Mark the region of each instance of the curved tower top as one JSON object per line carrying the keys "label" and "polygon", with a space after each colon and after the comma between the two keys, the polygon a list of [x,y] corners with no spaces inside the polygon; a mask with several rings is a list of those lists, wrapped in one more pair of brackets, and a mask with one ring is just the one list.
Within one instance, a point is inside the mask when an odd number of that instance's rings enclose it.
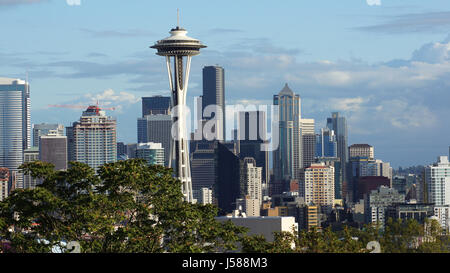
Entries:
{"label": "curved tower top", "polygon": [[199,40],[192,38],[186,35],[188,31],[178,26],[170,31],[171,36],[161,40],[157,41],[154,45],[150,47],[158,50],[157,55],[164,56],[194,56],[199,54],[201,48],[207,48]]}

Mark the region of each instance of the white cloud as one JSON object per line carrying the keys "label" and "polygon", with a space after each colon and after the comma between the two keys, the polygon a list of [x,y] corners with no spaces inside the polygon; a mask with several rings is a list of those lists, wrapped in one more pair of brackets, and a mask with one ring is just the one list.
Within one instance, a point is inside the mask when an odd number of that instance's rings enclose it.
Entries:
{"label": "white cloud", "polygon": [[331,98],[329,101],[329,108],[341,111],[348,112],[356,112],[360,111],[363,104],[368,102],[371,99],[366,99],[361,97],[357,97],[355,98]]}
{"label": "white cloud", "polygon": [[115,107],[116,111],[121,112],[125,108],[129,106],[138,103],[141,99],[132,93],[124,92],[117,92],[112,89],[107,89],[100,93],[94,94],[89,93],[78,99],[78,103],[86,105],[95,105],[99,103],[100,107],[104,107],[108,108]]}
{"label": "white cloud", "polygon": [[81,4],[81,0],[66,0],[66,3],[70,6],[80,6]]}
{"label": "white cloud", "polygon": [[327,71],[327,72],[316,74],[314,77],[317,82],[322,85],[335,86],[345,85],[350,83],[352,79],[352,74],[345,71]]}
{"label": "white cloud", "polygon": [[381,0],[366,0],[367,4],[370,6],[375,6],[373,5],[380,6],[381,4]]}
{"label": "white cloud", "polygon": [[448,62],[450,59],[450,42],[444,43],[436,42],[438,43],[430,43],[426,44],[419,49],[414,52],[412,58],[413,61],[425,62],[434,64],[439,63]]}

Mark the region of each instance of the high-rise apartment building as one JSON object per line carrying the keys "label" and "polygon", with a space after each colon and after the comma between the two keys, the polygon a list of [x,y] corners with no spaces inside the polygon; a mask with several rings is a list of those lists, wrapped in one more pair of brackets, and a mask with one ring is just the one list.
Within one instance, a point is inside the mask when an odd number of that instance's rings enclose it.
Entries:
{"label": "high-rise apartment building", "polygon": [[317,158],[317,163],[322,163],[326,165],[324,166],[330,166],[334,168],[334,172],[335,190],[335,199],[342,199],[343,197],[342,193],[343,189],[342,180],[342,171],[340,163],[340,159],[336,157],[321,157]]}
{"label": "high-rise apartment building", "polygon": [[301,119],[302,144],[302,152],[303,168],[307,168],[312,165],[311,164],[315,162],[316,146],[316,145],[315,123],[314,119]]}
{"label": "high-rise apartment building", "polygon": [[335,190],[334,183],[335,185],[334,167],[330,166],[327,166],[323,163],[319,163],[317,164],[313,164],[309,167],[305,169],[304,177],[304,181],[300,181],[299,189],[300,197],[305,197],[305,204],[316,205],[323,207],[327,212],[330,212],[334,205],[335,197]]}
{"label": "high-rise apartment building", "polygon": [[[347,176],[348,176],[347,170],[348,156],[348,131],[346,118],[341,116],[339,112],[333,112],[332,117],[327,119],[327,128],[334,131],[336,135],[337,141],[337,156],[340,160],[341,164],[343,188],[345,192],[348,187],[348,180]],[[347,194],[343,192],[344,198],[345,198]]]}
{"label": "high-rise apartment building", "polygon": [[450,205],[450,163],[447,156],[440,156],[435,164],[425,167],[425,182],[427,189],[428,202],[433,203],[438,206]]}
{"label": "high-rise apartment building", "polygon": [[370,160],[374,160],[374,147],[367,144],[354,144],[349,147],[349,158],[356,157],[366,157],[370,159]]}
{"label": "high-rise apartment building", "polygon": [[10,172],[9,179],[14,176],[11,174],[16,174],[17,184],[17,188],[23,188],[23,175],[18,173],[18,168],[23,162],[23,150],[27,149],[31,147],[31,138],[30,89],[29,84],[25,81],[17,79],[4,78],[0,78],[0,167],[7,168]]}
{"label": "high-rise apartment building", "polygon": [[274,105],[278,106],[279,116],[279,147],[274,151],[273,158],[274,177],[276,181],[294,179],[298,179],[301,169],[303,165],[303,161],[301,157],[302,153],[301,122],[301,100],[299,95],[294,94],[287,84],[286,84],[279,94],[274,96]]}
{"label": "high-rise apartment building", "polygon": [[147,115],[144,117],[138,119],[138,143],[147,143],[151,142],[156,143],[161,143],[164,150],[165,157],[164,164],[168,168],[170,161],[170,147],[172,140],[172,119],[171,115],[167,114],[157,114],[155,115]]}
{"label": "high-rise apartment building", "polygon": [[69,161],[75,161],[84,163],[95,169],[107,163],[112,163],[117,161],[116,121],[113,117],[107,116],[105,112],[100,110],[97,106],[90,106],[83,113],[79,121],[73,123],[73,126],[66,128],[66,133],[68,140],[68,147]]}
{"label": "high-rise apartment building", "polygon": [[41,124],[34,124],[33,127],[33,147],[39,147],[39,137],[49,135],[64,136],[64,126],[60,124],[49,124],[43,123]]}
{"label": "high-rise apartment building", "polygon": [[68,166],[67,161],[68,156],[67,155],[67,137],[58,135],[48,135],[46,136],[41,136],[39,140],[39,160],[45,162],[51,163],[55,166],[55,170],[67,170]]}
{"label": "high-rise apartment building", "polygon": [[241,178],[241,198],[253,199],[258,201],[259,206],[263,205],[262,204],[262,167],[257,167],[256,162],[254,158],[247,157],[242,160],[241,165],[240,172]]}
{"label": "high-rise apartment building", "polygon": [[142,117],[144,117],[147,115],[158,115],[156,114],[170,115],[171,111],[171,98],[169,97],[158,96],[154,96],[152,97],[143,97],[142,100]]}
{"label": "high-rise apartment building", "polygon": [[[203,90],[202,103],[203,119],[208,120],[215,119],[216,123],[216,129],[215,127],[216,136],[218,140],[226,140],[226,123],[225,100],[225,77],[224,68],[217,66],[205,66],[203,69]],[[207,114],[205,117],[205,109],[212,106],[217,106],[212,110],[216,113],[211,115]]]}
{"label": "high-rise apartment building", "polygon": [[151,143],[140,143],[137,145],[136,154],[136,158],[138,158],[143,159],[147,161],[148,165],[159,165],[164,166],[164,162],[165,158],[164,153],[164,148],[163,148],[161,143],[153,143],[149,142]]}

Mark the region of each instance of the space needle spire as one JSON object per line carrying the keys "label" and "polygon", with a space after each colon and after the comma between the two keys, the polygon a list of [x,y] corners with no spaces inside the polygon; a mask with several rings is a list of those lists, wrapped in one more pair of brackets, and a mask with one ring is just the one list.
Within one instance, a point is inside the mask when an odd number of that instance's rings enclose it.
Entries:
{"label": "space needle spire", "polygon": [[169,84],[172,95],[172,106],[174,110],[172,113],[172,121],[175,126],[176,135],[172,135],[172,140],[170,150],[171,155],[170,166],[174,169],[176,178],[180,180],[182,184],[182,192],[184,196],[184,200],[192,203],[193,199],[192,184],[186,127],[186,100],[192,56],[200,54],[200,49],[206,47],[200,41],[187,36],[187,31],[179,26],[179,13],[177,10],[177,27],[170,31],[171,36],[162,40],[157,41],[151,48],[157,49],[157,55],[166,57],[166,62],[169,79]]}

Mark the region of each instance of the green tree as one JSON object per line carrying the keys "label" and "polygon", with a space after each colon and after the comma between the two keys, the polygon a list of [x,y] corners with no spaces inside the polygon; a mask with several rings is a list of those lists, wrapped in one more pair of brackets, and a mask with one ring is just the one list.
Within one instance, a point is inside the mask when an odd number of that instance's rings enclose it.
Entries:
{"label": "green tree", "polygon": [[185,253],[227,251],[237,249],[237,243],[245,229],[234,225],[230,222],[220,223],[213,218],[217,215],[217,208],[211,205],[190,204],[182,200],[181,183],[172,177],[172,170],[159,166],[148,166],[144,160],[136,159],[103,165],[96,171],[85,164],[73,162],[67,171],[55,171],[51,164],[40,162],[25,163],[22,167],[23,172],[43,181],[35,190],[17,190],[6,200],[0,204],[0,236],[10,242],[14,252],[49,252],[62,242],[79,241],[82,252],[118,253],[123,252],[133,253],[178,252]]}

